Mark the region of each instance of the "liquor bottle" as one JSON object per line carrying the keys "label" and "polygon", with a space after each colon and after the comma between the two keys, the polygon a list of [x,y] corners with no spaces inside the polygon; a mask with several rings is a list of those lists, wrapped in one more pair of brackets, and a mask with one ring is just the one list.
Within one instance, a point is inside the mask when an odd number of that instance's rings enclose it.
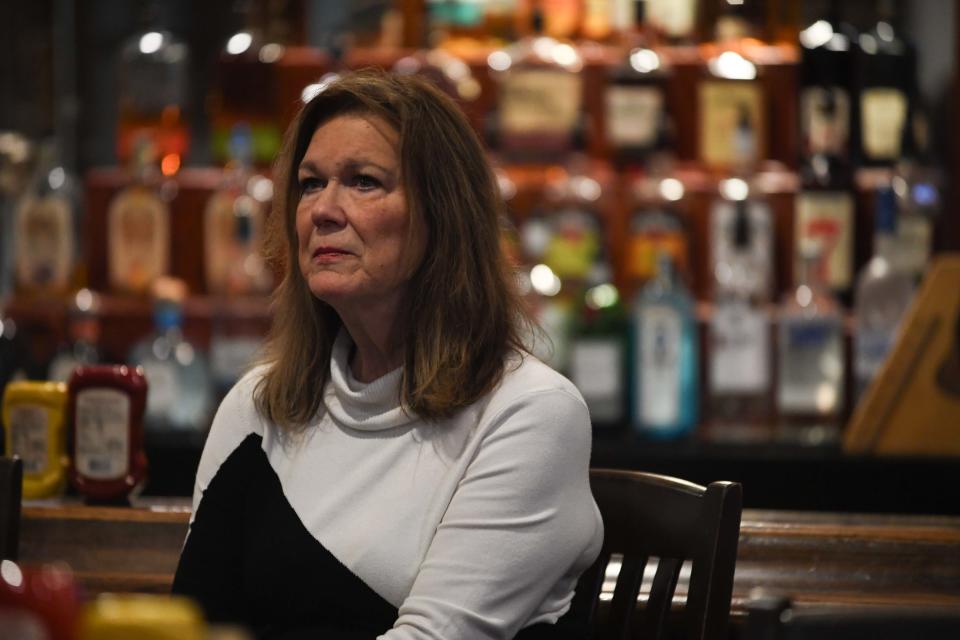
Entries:
{"label": "liquor bottle", "polygon": [[24,381],[8,384],[3,394],[3,422],[6,426],[6,454],[19,456],[23,462],[23,497],[29,499],[39,499],[52,497],[62,494],[66,486],[68,461],[66,453],[67,429],[67,386],[63,383]]}
{"label": "liquor bottle", "polygon": [[78,493],[91,502],[126,502],[132,494],[138,493],[147,480],[147,459],[144,450],[143,420],[147,393],[147,383],[141,369],[118,365],[96,365],[76,369],[68,385],[68,406],[69,422],[68,452],[70,460],[69,480]]}
{"label": "liquor bottle", "polygon": [[763,427],[770,415],[772,369],[769,313],[766,308],[772,289],[772,229],[770,208],[764,202],[748,198],[748,186],[742,179],[730,179],[721,184],[721,198],[715,202],[712,212],[714,307],[709,328],[709,396],[712,437],[744,441],[769,435]]}
{"label": "liquor bottle", "polygon": [[568,372],[571,380],[579,389],[586,401],[594,428],[614,428],[625,424],[628,413],[627,399],[628,393],[628,322],[618,291],[612,282],[610,266],[604,262],[596,265],[588,279],[588,284],[572,323]]}
{"label": "liquor bottle", "polygon": [[80,279],[82,222],[80,218],[80,201],[79,182],[59,160],[55,142],[49,141],[41,147],[37,169],[31,188],[21,200],[16,215],[16,232],[17,242],[16,265],[17,287],[23,293],[42,295],[55,295],[64,293]]}
{"label": "liquor bottle", "polygon": [[898,249],[895,253],[899,270],[907,271],[916,282],[924,273],[929,262],[932,248],[934,220],[940,215],[943,177],[942,172],[931,155],[928,120],[922,109],[918,108],[914,111],[912,126],[904,129],[903,153],[896,164],[892,184],[897,196],[898,208],[896,235]]}
{"label": "liquor bottle", "polygon": [[0,131],[0,305],[11,295],[14,287],[15,256],[17,244],[15,230],[16,211],[25,192],[29,186],[34,164],[34,146],[28,139],[17,133]]}
{"label": "liquor bottle", "polygon": [[72,298],[67,311],[67,341],[60,348],[50,364],[47,377],[51,381],[67,383],[74,370],[81,366],[98,364],[101,360],[98,346],[100,334],[100,305],[99,296],[90,290],[85,288],[77,292]]}
{"label": "liquor bottle", "polygon": [[852,270],[854,203],[849,165],[836,155],[824,153],[815,153],[801,165],[801,188],[795,198],[795,263],[794,270],[800,270],[803,258],[801,248],[807,243],[813,241],[819,246],[824,262],[824,276],[826,283],[834,292],[846,296],[852,282]]}
{"label": "liquor bottle", "polygon": [[[689,237],[683,215],[680,209],[685,193],[684,185],[677,178],[655,178],[636,181],[633,190],[637,204],[630,217],[628,236],[625,244],[624,273],[631,290],[636,290],[652,279],[657,274],[657,257],[660,252],[670,256],[673,267],[684,280],[689,274]],[[652,194],[645,193],[652,190]]]}
{"label": "liquor bottle", "polygon": [[860,129],[860,160],[861,164],[890,166],[900,155],[904,127],[909,126],[916,93],[917,67],[915,48],[899,29],[895,0],[877,0],[877,20],[873,27],[859,35],[858,78]]}
{"label": "liquor bottle", "polygon": [[[613,151],[612,157],[619,165],[643,162],[653,151],[667,146],[669,131],[669,118],[666,107],[666,85],[668,81],[669,70],[657,52],[650,48],[648,40],[642,30],[635,30],[627,34],[625,59],[610,69],[605,96],[605,127],[607,144]],[[636,24],[642,24],[645,1],[635,1]]]}
{"label": "liquor bottle", "polygon": [[132,177],[131,184],[118,193],[110,203],[108,215],[109,282],[114,289],[129,293],[146,293],[153,281],[167,272],[170,253],[170,209],[168,205],[170,190],[165,188],[173,182],[162,183],[157,171],[155,149],[148,139],[140,139],[132,157],[131,170]]}
{"label": "liquor bottle", "polygon": [[117,137],[117,153],[120,163],[125,164],[134,156],[145,139],[155,149],[165,175],[172,176],[179,170],[189,149],[190,137],[188,124],[190,54],[188,46],[172,33],[162,27],[161,12],[164,4],[153,1],[146,4],[142,15],[139,31],[122,43],[119,58],[119,113]]}
{"label": "liquor bottle", "polygon": [[830,292],[821,273],[824,269],[820,248],[816,242],[808,241],[801,248],[801,262],[795,289],[786,294],[780,308],[778,334],[778,369],[777,404],[781,438],[811,443],[835,440],[839,435],[840,421],[844,406],[845,369],[842,313],[839,304]]}
{"label": "liquor bottle", "polygon": [[577,36],[580,27],[585,16],[584,6],[588,0],[539,0],[543,18],[543,32],[550,37],[560,39],[571,39]]}
{"label": "liquor bottle", "polygon": [[637,432],[645,436],[660,438],[671,438],[686,435],[696,427],[698,418],[698,346],[697,327],[693,300],[677,276],[670,257],[661,252],[658,256],[656,277],[643,288],[637,297],[632,313],[632,321],[634,336],[634,384],[632,422]]}
{"label": "liquor bottle", "polygon": [[646,15],[646,20],[649,24],[658,34],[660,39],[671,44],[695,44],[697,37],[697,29],[702,10],[701,0],[646,0],[647,4]]}
{"label": "liquor bottle", "polygon": [[270,165],[279,149],[282,135],[277,100],[279,94],[277,64],[285,54],[286,44],[280,34],[267,26],[277,22],[269,21],[253,0],[235,0],[233,10],[242,28],[230,35],[219,54],[216,71],[216,88],[211,94],[211,140],[215,162],[222,163],[230,161],[233,131],[239,126],[248,127],[251,136],[249,161],[259,166]]}
{"label": "liquor bottle", "polygon": [[262,257],[262,242],[264,222],[273,191],[272,180],[251,171],[253,134],[249,125],[237,124],[231,134],[229,161],[225,167],[221,186],[208,200],[204,214],[204,230],[206,285],[209,292],[232,297],[267,293],[272,283],[272,276]]}
{"label": "liquor bottle", "polygon": [[896,236],[897,215],[895,194],[891,188],[881,188],[875,194],[876,207],[875,216],[874,254],[857,278],[854,302],[856,324],[854,338],[854,388],[855,398],[859,398],[876,375],[894,344],[901,319],[912,301],[914,294],[913,280],[910,273],[902,270],[896,254],[899,248]]}
{"label": "liquor bottle", "polygon": [[234,384],[253,366],[262,347],[265,336],[265,330],[262,319],[266,316],[263,309],[266,305],[266,299],[261,305],[254,303],[225,305],[217,304],[214,309],[211,324],[210,353],[210,370],[213,392],[216,399],[222,399]]}
{"label": "liquor bottle", "polygon": [[172,278],[160,278],[154,286],[154,333],[134,345],[129,360],[131,365],[142,367],[149,387],[145,418],[145,427],[148,438],[156,438],[156,442],[184,442],[188,445],[200,445],[207,430],[211,400],[211,380],[206,360],[198,348],[184,338],[182,330],[183,315],[182,306],[187,294],[186,285],[180,280]]}
{"label": "liquor bottle", "polygon": [[769,204],[763,199],[752,197],[749,183],[741,178],[730,178],[720,182],[720,197],[715,200],[711,208],[712,271],[715,285],[715,293],[722,293],[729,288],[734,288],[759,301],[769,301],[774,285],[773,260],[773,219]]}
{"label": "liquor bottle", "polygon": [[718,22],[718,34],[717,53],[708,60],[704,73],[697,86],[698,97],[699,157],[706,165],[717,169],[748,168],[766,157],[766,98],[761,84],[758,79],[758,66],[742,55],[740,41],[732,36],[742,27],[727,27],[727,33],[719,29],[723,25],[742,25],[741,21],[732,19],[725,22]]}
{"label": "liquor bottle", "polygon": [[826,15],[807,26],[799,35],[801,50],[799,108],[802,158],[807,159],[818,153],[831,155],[850,161],[851,133],[858,130],[859,110],[855,108],[855,52],[858,36],[854,27],[841,19],[839,0],[831,0]]}
{"label": "liquor bottle", "polygon": [[556,162],[558,156],[570,150],[582,126],[582,77],[583,60],[579,52],[572,44],[543,35],[543,13],[535,9],[533,13],[534,34],[523,38],[506,49],[492,52],[487,59],[493,77],[498,83],[498,107],[492,125],[496,132],[491,134],[503,155],[513,160]]}
{"label": "liquor bottle", "polygon": [[393,71],[401,75],[419,75],[428,79],[449,96],[459,103],[467,111],[466,107],[480,96],[482,90],[480,84],[473,74],[469,65],[459,57],[442,48],[422,49],[401,58],[394,64]]}

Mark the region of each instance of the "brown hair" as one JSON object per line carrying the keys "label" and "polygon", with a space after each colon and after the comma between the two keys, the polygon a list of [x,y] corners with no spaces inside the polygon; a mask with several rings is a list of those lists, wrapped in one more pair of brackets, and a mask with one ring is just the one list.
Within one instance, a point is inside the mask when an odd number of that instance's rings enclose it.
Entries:
{"label": "brown hair", "polygon": [[400,313],[404,354],[399,399],[405,409],[431,420],[449,416],[491,391],[502,379],[505,360],[511,351],[522,352],[524,331],[534,328],[516,291],[514,274],[502,250],[500,224],[502,205],[495,180],[478,137],[454,102],[422,78],[365,70],[336,79],[302,108],[287,132],[275,168],[276,189],[273,211],[268,224],[267,252],[283,276],[273,298],[273,322],[265,348],[266,371],[255,391],[255,404],[261,415],[284,429],[305,425],[320,409],[333,343],[342,323],[333,308],[313,296],[299,270],[295,215],[299,197],[297,170],[316,129],[331,118],[349,113],[365,113],[382,117],[398,131],[402,183],[411,219],[422,221],[426,232],[426,252],[412,276]]}

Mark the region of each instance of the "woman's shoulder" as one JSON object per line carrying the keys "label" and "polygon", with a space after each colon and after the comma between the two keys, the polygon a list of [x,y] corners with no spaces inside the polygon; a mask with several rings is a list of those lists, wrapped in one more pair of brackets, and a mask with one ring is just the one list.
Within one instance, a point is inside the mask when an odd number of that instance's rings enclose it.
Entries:
{"label": "woman's shoulder", "polygon": [[268,366],[257,366],[240,378],[223,398],[213,419],[205,447],[205,454],[209,452],[219,458],[226,456],[247,437],[252,434],[262,437],[264,432],[265,424],[256,407],[255,396],[257,386],[268,370]]}

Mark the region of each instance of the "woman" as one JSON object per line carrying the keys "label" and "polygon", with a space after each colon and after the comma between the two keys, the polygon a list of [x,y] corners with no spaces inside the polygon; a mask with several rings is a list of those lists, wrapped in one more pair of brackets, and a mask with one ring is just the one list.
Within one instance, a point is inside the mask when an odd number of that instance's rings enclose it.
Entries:
{"label": "woman", "polygon": [[574,386],[523,350],[523,314],[499,240],[499,197],[480,143],[454,103],[422,80],[364,72],[337,80],[305,106],[290,129],[278,162],[273,237],[275,255],[284,267],[264,363],[242,379],[226,397],[215,418],[198,470],[192,520],[173,590],[197,598],[212,620],[245,623],[263,637],[453,639],[561,637],[575,622],[567,613],[577,578],[599,553],[603,526],[588,486],[590,427],[586,406]]}

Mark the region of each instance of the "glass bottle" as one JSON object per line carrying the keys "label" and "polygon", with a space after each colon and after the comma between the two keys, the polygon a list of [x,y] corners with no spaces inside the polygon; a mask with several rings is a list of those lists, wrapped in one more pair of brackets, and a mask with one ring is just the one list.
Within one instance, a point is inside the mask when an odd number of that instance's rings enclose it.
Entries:
{"label": "glass bottle", "polygon": [[211,381],[206,359],[197,347],[185,339],[182,329],[183,319],[183,304],[187,294],[186,285],[180,279],[162,278],[154,285],[154,332],[134,345],[129,358],[131,364],[142,368],[149,386],[145,418],[145,426],[148,438],[161,442],[174,442],[200,446],[209,426],[208,422],[211,403]]}
{"label": "glass bottle", "polygon": [[253,133],[249,125],[237,124],[231,134],[230,160],[224,170],[221,187],[208,199],[204,214],[205,273],[207,290],[212,293],[232,297],[266,293],[272,285],[272,275],[262,258],[262,240],[266,211],[273,194],[272,180],[251,171],[253,144]]}
{"label": "glass bottle", "polygon": [[801,248],[801,262],[795,289],[786,294],[780,308],[778,334],[778,369],[777,402],[780,438],[812,444],[836,440],[839,436],[840,422],[844,407],[845,374],[843,317],[839,304],[831,294],[823,279],[822,252],[816,242],[808,241]]}
{"label": "glass bottle", "polygon": [[190,56],[188,46],[172,33],[161,26],[161,13],[164,8],[163,4],[153,1],[145,4],[138,31],[122,44],[119,56],[119,112],[117,138],[117,155],[121,164],[127,164],[146,139],[155,149],[165,175],[173,175],[179,170],[189,149],[190,139],[188,124]]}
{"label": "glass bottle", "polygon": [[860,129],[860,163],[866,165],[891,166],[900,155],[903,130],[911,121],[917,85],[917,65],[915,48],[900,29],[895,0],[879,0],[876,4],[877,20],[872,27],[859,35],[858,62],[859,115]]}
{"label": "glass bottle", "polygon": [[764,428],[770,413],[772,372],[770,322],[767,307],[772,289],[772,226],[770,208],[762,201],[748,198],[747,183],[740,179],[730,179],[721,183],[722,198],[715,203],[712,211],[714,307],[709,328],[709,397],[712,435],[718,438],[740,440],[763,438],[769,434]]}
{"label": "glass bottle", "polygon": [[131,164],[131,184],[119,192],[111,201],[107,216],[109,282],[114,289],[128,293],[146,293],[153,281],[166,273],[169,267],[170,251],[170,208],[168,204],[176,185],[171,181],[162,181],[156,166],[156,150],[147,138],[138,140]]}
{"label": "glass bottle", "polygon": [[506,49],[494,51],[488,56],[487,63],[498,85],[498,103],[494,121],[496,145],[504,156],[515,161],[533,161],[556,162],[557,158],[571,149],[582,128],[582,76],[583,61],[579,51],[572,44],[543,35],[544,17],[540,10],[534,8],[532,22],[535,33],[521,39]]}
{"label": "glass bottle", "polygon": [[143,422],[147,392],[147,383],[141,369],[118,365],[97,365],[78,368],[71,377],[68,387],[68,412],[70,416],[68,450],[70,461],[69,480],[78,493],[91,502],[127,502],[130,496],[141,490],[147,479],[147,460],[144,448],[144,433]]}
{"label": "glass bottle", "polygon": [[34,146],[26,137],[14,132],[0,131],[0,306],[13,293],[16,246],[16,211],[25,192],[29,186],[34,164]]}
{"label": "glass bottle", "polygon": [[858,34],[853,26],[841,19],[841,5],[839,0],[830,0],[826,14],[806,27],[799,35],[801,48],[799,109],[800,113],[801,157],[807,159],[818,153],[830,154],[849,161],[851,157],[851,134],[857,131],[860,110],[852,108],[856,103],[854,91],[855,77],[855,60]]}
{"label": "glass bottle", "polygon": [[80,279],[79,269],[82,264],[82,221],[80,217],[80,183],[59,160],[55,142],[49,141],[41,147],[37,169],[31,188],[21,201],[16,214],[16,235],[17,239],[16,272],[18,289],[24,293],[42,295],[55,295],[64,293]]}
{"label": "glass bottle", "polygon": [[645,13],[646,20],[657,33],[662,40],[671,44],[694,44],[697,39],[697,30],[702,10],[702,0],[646,0],[647,6]]}
{"label": "glass bottle", "polygon": [[[617,65],[611,67],[604,96],[605,100],[605,127],[607,144],[613,151],[612,158],[620,165],[643,162],[653,152],[666,146],[669,126],[666,105],[666,86],[668,81],[669,69],[655,50],[651,49],[644,32],[638,29],[630,32],[626,37],[625,58]],[[635,1],[636,24],[643,24],[644,1]]]}
{"label": "glass bottle", "polygon": [[637,203],[630,217],[628,233],[624,250],[624,273],[631,290],[637,290],[653,278],[657,272],[657,257],[660,252],[670,256],[673,267],[684,279],[689,271],[689,235],[683,214],[680,209],[685,193],[684,184],[674,177],[652,177],[648,179],[642,178],[634,184],[634,197]]}
{"label": "glass bottle", "polygon": [[618,291],[613,283],[609,265],[599,262],[588,277],[588,285],[572,322],[568,372],[571,380],[578,388],[586,401],[594,427],[601,429],[615,428],[625,424],[628,410],[627,401],[628,322]]}
{"label": "glass bottle", "polygon": [[910,274],[902,270],[896,254],[899,248],[896,237],[897,212],[895,194],[891,188],[881,188],[875,194],[875,221],[874,254],[858,276],[855,290],[854,307],[856,330],[854,337],[854,387],[855,399],[859,398],[876,375],[894,344],[901,319],[912,301],[914,294],[913,280]]}
{"label": "glass bottle", "polygon": [[698,339],[694,302],[676,273],[670,258],[666,253],[659,253],[657,261],[657,275],[637,296],[632,313],[634,340],[633,364],[634,378],[632,424],[641,435],[659,438],[671,438],[686,435],[696,428],[698,419],[699,390]]}
{"label": "glass bottle", "polygon": [[68,382],[74,370],[81,366],[98,364],[100,360],[100,352],[98,346],[100,335],[100,305],[99,296],[90,290],[85,288],[77,292],[72,298],[67,310],[67,340],[57,352],[50,364],[47,377],[50,381]]}
{"label": "glass bottle", "polygon": [[3,421],[6,435],[5,446],[6,454],[19,456],[23,462],[23,497],[27,499],[41,499],[61,495],[66,487],[66,470],[68,462],[66,453],[67,429],[67,386],[62,383],[25,381],[10,383],[3,392]]}
{"label": "glass bottle", "polygon": [[286,43],[280,34],[268,27],[277,21],[269,21],[253,0],[235,0],[233,10],[242,26],[239,30],[231,34],[222,48],[217,61],[217,75],[216,88],[211,94],[211,140],[215,162],[224,163],[231,161],[234,131],[239,126],[246,127],[250,134],[249,161],[258,166],[267,166],[273,161],[279,149],[282,136],[277,99],[279,94],[277,65],[286,51]]}

